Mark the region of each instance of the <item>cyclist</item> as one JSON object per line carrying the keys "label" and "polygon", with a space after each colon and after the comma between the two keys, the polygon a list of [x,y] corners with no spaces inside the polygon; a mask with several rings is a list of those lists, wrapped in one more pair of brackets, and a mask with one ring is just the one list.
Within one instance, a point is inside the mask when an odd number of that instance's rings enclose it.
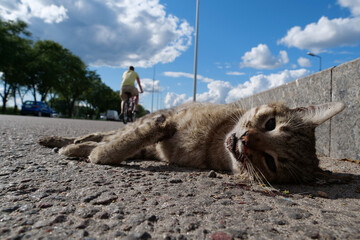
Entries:
{"label": "cyclist", "polygon": [[122,100],[121,109],[121,115],[119,116],[123,116],[124,109],[123,108],[124,100],[125,102],[128,98],[128,94],[127,96],[126,92],[130,92],[132,96],[135,96],[135,102],[134,109],[135,113],[137,111],[137,107],[139,100],[139,92],[137,88],[135,86],[135,79],[140,89],[140,93],[143,93],[143,91],[140,80],[139,75],[133,70],[135,70],[133,66],[129,66],[129,69],[123,73],[122,80],[121,88],[120,92],[120,96]]}

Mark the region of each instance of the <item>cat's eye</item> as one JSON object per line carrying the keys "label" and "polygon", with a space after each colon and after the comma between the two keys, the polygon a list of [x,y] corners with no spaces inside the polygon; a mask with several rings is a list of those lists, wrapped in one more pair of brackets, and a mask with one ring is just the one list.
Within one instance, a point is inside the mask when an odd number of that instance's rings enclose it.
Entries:
{"label": "cat's eye", "polygon": [[275,129],[276,123],[275,118],[272,118],[268,120],[265,125],[265,129],[268,131],[271,131]]}
{"label": "cat's eye", "polygon": [[265,161],[267,166],[271,171],[275,173],[277,168],[275,162],[274,158],[270,155],[266,153],[265,154]]}

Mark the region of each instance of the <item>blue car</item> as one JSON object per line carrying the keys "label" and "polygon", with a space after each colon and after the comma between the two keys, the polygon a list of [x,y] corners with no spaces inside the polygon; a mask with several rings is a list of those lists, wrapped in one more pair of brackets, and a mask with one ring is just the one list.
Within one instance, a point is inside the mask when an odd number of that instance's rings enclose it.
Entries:
{"label": "blue car", "polygon": [[21,111],[21,115],[26,115],[28,114],[38,116],[46,116],[50,117],[56,112],[51,109],[45,102],[37,101],[25,101],[22,107]]}

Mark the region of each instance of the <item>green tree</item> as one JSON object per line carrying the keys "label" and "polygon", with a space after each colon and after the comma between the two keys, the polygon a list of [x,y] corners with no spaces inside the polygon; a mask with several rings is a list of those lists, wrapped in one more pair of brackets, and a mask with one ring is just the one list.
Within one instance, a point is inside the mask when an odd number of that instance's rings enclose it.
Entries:
{"label": "green tree", "polygon": [[84,99],[84,93],[91,84],[90,80],[86,76],[86,67],[80,58],[74,55],[68,50],[64,49],[61,59],[60,65],[61,67],[61,73],[59,76],[57,85],[55,90],[59,95],[61,99],[65,100],[67,107],[67,113],[66,113],[69,117],[73,116],[75,104],[76,102]]}
{"label": "green tree", "polygon": [[136,115],[136,118],[139,118],[147,114],[147,113],[145,109],[142,105],[138,104],[138,108],[137,109],[138,111]]}
{"label": "green tree", "polygon": [[100,113],[110,109],[119,110],[121,109],[121,101],[120,97],[118,93],[113,91],[112,89],[102,82],[100,76],[94,71],[88,71],[87,76],[91,83],[90,87],[86,91],[84,96],[85,100],[90,106],[94,113],[99,117]]}
{"label": "green tree", "polygon": [[94,71],[89,71],[81,59],[73,54],[67,49],[63,48],[60,44],[50,40],[38,41],[33,44],[31,40],[27,39],[31,34],[26,30],[27,24],[21,21],[16,22],[12,21],[5,22],[0,19],[0,82],[3,86],[3,90],[0,94],[3,101],[3,107],[2,111],[5,112],[7,100],[13,97],[16,104],[16,97],[18,94],[23,102],[24,93],[31,92],[36,102],[39,93],[42,101],[45,101],[51,93],[54,99],[50,99],[50,103],[62,110],[64,115],[73,116],[76,104],[82,101],[86,103],[87,107],[80,110],[84,112],[88,111],[86,115],[98,114],[109,109],[114,109],[120,111],[121,102],[119,94],[103,83],[99,75]]}
{"label": "green tree", "polygon": [[2,74],[0,81],[3,86],[3,90],[0,94],[3,103],[2,110],[4,113],[6,109],[6,104],[11,94],[15,97],[15,93],[18,86],[21,85],[25,78],[25,70],[24,68],[28,53],[32,42],[28,39],[24,38],[32,35],[26,30],[27,26],[26,22],[20,21],[11,21],[5,22],[0,19],[0,71]]}
{"label": "green tree", "polygon": [[62,57],[67,54],[66,50],[59,44],[53,41],[46,40],[44,41],[37,41],[34,46],[34,52],[35,56],[34,63],[35,76],[36,76],[35,82],[36,90],[41,96],[41,101],[45,101],[49,93],[57,87],[59,77],[62,73],[61,65]]}

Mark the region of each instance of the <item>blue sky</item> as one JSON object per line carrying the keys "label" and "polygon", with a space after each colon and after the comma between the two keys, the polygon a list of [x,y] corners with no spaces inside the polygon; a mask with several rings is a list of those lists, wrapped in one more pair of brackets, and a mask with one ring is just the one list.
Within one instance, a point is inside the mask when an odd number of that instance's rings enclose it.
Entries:
{"label": "blue sky", "polygon": [[[227,103],[319,71],[319,59],[306,54],[310,51],[322,57],[322,70],[360,57],[360,0],[335,0],[331,1],[297,0],[278,0],[274,1],[264,0],[241,1],[237,0],[200,0],[198,56],[198,64],[197,101]],[[123,71],[130,65],[134,65],[141,78],[145,92],[140,97],[140,102],[149,110],[174,106],[192,100],[193,90],[193,79],[196,0],[41,0],[1,0],[0,5],[0,17],[6,20],[19,18],[27,22],[34,39],[50,39],[58,42],[83,59],[90,68],[100,74],[103,82],[115,90],[119,90]],[[152,99],[153,77],[155,93]]]}

